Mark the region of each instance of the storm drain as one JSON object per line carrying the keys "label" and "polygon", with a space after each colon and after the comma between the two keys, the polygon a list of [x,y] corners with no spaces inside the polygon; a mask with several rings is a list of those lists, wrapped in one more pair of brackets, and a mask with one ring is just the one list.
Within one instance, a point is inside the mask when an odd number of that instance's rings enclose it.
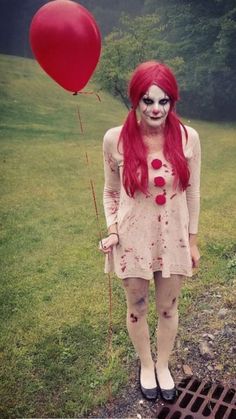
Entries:
{"label": "storm drain", "polygon": [[235,389],[225,387],[220,384],[216,384],[200,381],[195,378],[183,379],[177,386],[178,392],[178,397],[174,405],[167,404],[159,408],[156,412],[156,418],[161,419],[200,419],[204,418],[217,419],[236,419],[236,393]]}

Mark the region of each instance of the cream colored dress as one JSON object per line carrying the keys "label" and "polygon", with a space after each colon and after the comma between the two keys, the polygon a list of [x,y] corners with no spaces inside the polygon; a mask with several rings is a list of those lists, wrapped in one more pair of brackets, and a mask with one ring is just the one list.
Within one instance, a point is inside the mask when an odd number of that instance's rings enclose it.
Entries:
{"label": "cream colored dress", "polygon": [[[152,279],[154,271],[161,271],[163,277],[169,278],[171,274],[177,274],[192,277],[192,264],[189,243],[189,233],[196,234],[198,230],[200,191],[200,143],[198,135],[194,129],[187,127],[188,135],[188,141],[183,137],[183,148],[190,170],[190,182],[185,192],[173,189],[174,174],[170,164],[165,158],[162,151],[148,154],[147,158],[149,175],[149,195],[145,196],[142,192],[136,192],[134,199],[128,196],[122,184],[123,156],[118,149],[118,140],[121,127],[110,129],[105,135],[103,144],[105,181],[104,192],[104,209],[108,228],[112,224],[117,223],[119,238],[119,244],[113,247],[112,254],[106,255],[105,272],[115,272],[119,278],[138,277],[148,280]],[[156,202],[156,195],[161,195],[161,204]],[[164,179],[164,186],[155,186],[162,185]]]}

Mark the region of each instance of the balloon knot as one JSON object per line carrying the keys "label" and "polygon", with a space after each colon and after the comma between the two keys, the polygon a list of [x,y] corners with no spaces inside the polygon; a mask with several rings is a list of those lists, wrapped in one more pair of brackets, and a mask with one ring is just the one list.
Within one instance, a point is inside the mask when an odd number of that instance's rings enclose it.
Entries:
{"label": "balloon knot", "polygon": [[73,94],[74,96],[78,95],[78,92],[74,92]]}

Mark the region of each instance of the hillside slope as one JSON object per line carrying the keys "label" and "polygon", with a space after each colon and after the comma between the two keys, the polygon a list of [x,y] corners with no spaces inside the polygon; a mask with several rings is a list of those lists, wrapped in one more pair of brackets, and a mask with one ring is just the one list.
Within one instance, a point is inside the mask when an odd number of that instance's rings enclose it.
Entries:
{"label": "hillside slope", "polygon": [[[122,124],[126,111],[122,104],[106,93],[99,92],[101,103],[94,94],[73,96],[55,84],[33,60],[1,55],[0,59],[1,227],[0,365],[0,417],[79,417],[107,402],[112,392],[113,397],[134,382],[137,362],[125,330],[125,301],[120,282],[112,276],[112,303],[113,343],[112,352],[108,351],[109,309],[108,279],[103,273],[103,257],[97,250],[100,231],[106,232],[102,206],[103,173],[102,160],[102,137],[109,127]],[[201,198],[202,204],[199,238],[202,257],[201,268],[194,278],[186,283],[180,305],[181,321],[177,346],[172,358],[172,368],[177,378],[183,375],[182,365],[187,363],[192,369],[194,375],[231,384],[234,378],[233,318],[235,307],[234,287],[236,262],[235,255],[235,223],[236,193],[233,178],[235,167],[235,126],[194,121],[185,121],[200,132],[203,153]],[[207,360],[201,357],[198,346],[206,333],[214,335],[213,346],[214,358]],[[149,318],[154,352],[156,319],[153,301],[154,289],[151,285]],[[94,185],[99,216],[98,226],[91,188],[91,180]],[[84,91],[96,91],[96,86],[91,82]],[[226,308],[225,315],[222,319],[217,314],[221,308]],[[113,406],[119,406],[119,399],[113,399]],[[81,131],[78,109],[83,126]],[[139,392],[136,397],[138,404]]]}

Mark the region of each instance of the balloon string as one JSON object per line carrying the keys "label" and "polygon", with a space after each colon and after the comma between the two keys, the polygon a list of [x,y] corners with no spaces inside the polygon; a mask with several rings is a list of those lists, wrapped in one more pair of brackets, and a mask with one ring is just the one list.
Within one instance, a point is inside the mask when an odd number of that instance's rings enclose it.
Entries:
{"label": "balloon string", "polygon": [[[111,276],[108,272],[108,276],[109,296],[109,334],[108,345],[108,349],[111,350],[112,342],[112,285]],[[102,236],[100,223],[98,209],[96,197],[93,180],[92,180],[90,176],[90,183],[93,199],[96,216],[98,232],[99,232],[99,236],[100,240],[102,240]],[[87,151],[85,154],[88,167],[89,167],[89,161]],[[109,258],[109,253],[108,256]]]}
{"label": "balloon string", "polygon": [[[107,344],[108,348],[107,352],[108,354],[108,358],[111,356],[112,348],[113,324],[112,317],[112,281],[110,273],[108,273],[108,283],[109,305],[109,321],[108,336],[108,340]],[[96,217],[97,224],[97,228],[99,235],[100,240],[102,240],[101,226],[100,224],[99,215],[96,197],[94,185],[94,183],[91,177],[89,160],[87,150],[85,153],[87,165],[89,170],[90,183],[92,194],[94,205]],[[110,401],[112,397],[112,389],[111,380],[109,380],[108,383],[108,397]],[[109,258],[109,253],[108,256]]]}
{"label": "balloon string", "polygon": [[[111,359],[112,347],[113,326],[112,311],[113,310],[112,303],[112,279],[110,273],[108,273],[108,284],[109,306],[109,319],[108,340],[107,344],[108,348],[107,352],[108,356],[108,359]],[[87,151],[86,150],[85,154],[88,170],[90,182],[90,184],[93,200],[95,211],[96,217],[97,229],[99,236],[100,240],[102,240],[102,235],[100,222],[97,201],[96,196],[93,179],[92,178],[90,168],[90,164]],[[112,386],[111,381],[109,378],[108,385],[108,397],[110,401],[112,398]],[[77,105],[77,109],[81,132],[84,133],[83,128],[82,121],[79,109]],[[101,101],[98,95],[96,93],[96,95],[100,101]]]}
{"label": "balloon string", "polygon": [[[83,94],[88,95],[95,95],[100,103],[101,101],[101,99],[98,93],[93,91],[88,92],[84,91],[79,91],[81,92],[74,92],[73,95]],[[80,112],[79,107],[77,104],[77,111],[80,125],[80,129],[82,134],[84,133],[82,121]]]}
{"label": "balloon string", "polygon": [[77,112],[80,125],[80,129],[82,134],[84,133],[82,121],[80,112],[79,107],[77,104]]}
{"label": "balloon string", "polygon": [[[108,360],[110,359],[111,361],[112,349],[112,338],[113,334],[112,309],[112,281],[110,273],[108,273],[108,280],[109,300],[109,320],[108,339]],[[111,400],[112,400],[112,384],[111,379],[109,379],[108,384],[108,399]],[[109,255],[108,253],[108,257],[109,259]]]}
{"label": "balloon string", "polygon": [[83,94],[88,95],[95,95],[97,98],[100,103],[101,101],[101,99],[98,93],[93,91],[88,91],[90,92],[86,91],[80,91],[78,92],[74,92],[73,95]]}
{"label": "balloon string", "polygon": [[[98,209],[96,197],[94,185],[94,183],[89,172],[90,181],[90,185],[93,199],[95,211],[96,217],[97,227],[99,235],[100,240],[102,240],[101,226],[100,223]],[[89,162],[87,150],[85,153],[87,165],[88,165],[88,169],[90,167]]]}
{"label": "balloon string", "polygon": [[[110,273],[108,273],[108,278],[109,296],[109,327],[108,344],[108,352],[110,353],[112,350],[112,336],[113,332],[112,311],[112,281]],[[109,259],[109,255],[108,253],[108,257]]]}

